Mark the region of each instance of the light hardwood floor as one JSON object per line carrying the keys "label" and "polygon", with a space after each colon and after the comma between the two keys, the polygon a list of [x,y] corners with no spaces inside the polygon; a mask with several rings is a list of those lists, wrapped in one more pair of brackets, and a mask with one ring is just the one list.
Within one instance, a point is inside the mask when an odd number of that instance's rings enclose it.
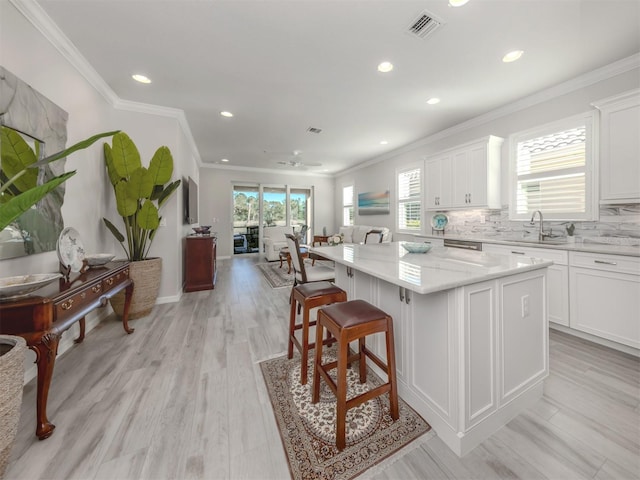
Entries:
{"label": "light hardwood floor", "polygon": [[[57,427],[52,437],[40,442],[34,435],[35,380],[26,385],[19,431],[5,479],[48,479],[289,479],[288,466],[257,362],[285,351],[289,289],[271,289],[254,265],[261,258],[255,253],[220,262],[216,290],[185,294],[179,303],[158,306],[148,318],[132,321],[136,333],[126,336],[120,323],[110,316],[88,335],[84,342],[58,358],[49,399],[48,414]],[[550,374],[543,399],[460,460],[435,436],[409,451],[375,475],[375,479],[636,479],[640,477],[640,360],[562,333],[550,332]]]}

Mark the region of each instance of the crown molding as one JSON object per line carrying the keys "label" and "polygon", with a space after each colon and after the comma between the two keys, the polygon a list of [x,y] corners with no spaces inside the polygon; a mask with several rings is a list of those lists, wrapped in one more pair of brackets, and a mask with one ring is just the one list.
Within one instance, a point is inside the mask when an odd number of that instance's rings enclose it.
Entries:
{"label": "crown molding", "polygon": [[29,21],[98,92],[115,109],[166,117],[175,118],[184,134],[198,166],[204,166],[187,120],[183,110],[123,100],[118,96],[97,72],[75,46],[46,13],[36,0],[9,0],[20,13]]}
{"label": "crown molding", "polygon": [[341,176],[395,157],[402,154],[472,128],[482,125],[508,115],[589,86],[635,69],[640,68],[640,53],[638,53],[551,87],[538,92],[459,124],[426,137],[337,173],[336,176]]}

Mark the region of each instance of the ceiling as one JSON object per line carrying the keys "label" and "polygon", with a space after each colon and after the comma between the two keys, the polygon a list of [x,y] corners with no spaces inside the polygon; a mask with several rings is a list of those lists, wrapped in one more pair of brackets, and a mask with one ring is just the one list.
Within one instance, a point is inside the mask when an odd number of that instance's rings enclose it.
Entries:
{"label": "ceiling", "polygon": [[[339,172],[534,93],[640,52],[640,0],[471,0],[463,7],[453,8],[444,0],[405,1],[401,0],[230,0],[37,0],[39,4],[120,99],[183,110],[203,163],[231,167],[286,168],[329,174]],[[422,39],[407,31],[423,11],[444,24]],[[525,51],[519,62],[502,63],[502,55],[516,48]],[[384,60],[394,63],[394,70],[385,74],[377,71],[377,65]],[[132,80],[134,72],[148,76],[153,82],[145,86]],[[442,99],[436,106],[425,103],[431,96]],[[234,113],[232,118],[221,117],[221,110]],[[295,167],[277,162],[303,162]],[[310,127],[321,129],[321,133],[308,133]]]}

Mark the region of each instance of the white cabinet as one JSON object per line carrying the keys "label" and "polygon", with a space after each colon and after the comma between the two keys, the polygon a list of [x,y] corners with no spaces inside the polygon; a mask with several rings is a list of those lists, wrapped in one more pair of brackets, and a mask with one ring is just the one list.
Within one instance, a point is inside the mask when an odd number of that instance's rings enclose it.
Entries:
{"label": "white cabinet", "polygon": [[570,252],[570,327],[578,330],[636,348],[640,348],[640,258],[575,252]]}
{"label": "white cabinet", "polygon": [[640,88],[593,103],[601,111],[600,132],[600,199],[603,204],[640,202]]}
{"label": "white cabinet", "polygon": [[549,321],[560,325],[569,326],[569,281],[568,252],[561,250],[515,246],[509,246],[483,243],[483,251],[487,252],[547,259],[551,260],[555,263],[548,268],[548,276],[547,280],[548,290],[548,295]]}
{"label": "white cabinet", "polygon": [[426,210],[434,210],[476,208],[501,208],[500,195],[500,153],[503,139],[495,136],[491,136],[448,150],[426,160],[425,176]]}
{"label": "white cabinet", "polygon": [[452,164],[452,157],[448,154],[433,157],[426,161],[425,176],[425,196],[427,209],[436,210],[442,209],[451,205]]}

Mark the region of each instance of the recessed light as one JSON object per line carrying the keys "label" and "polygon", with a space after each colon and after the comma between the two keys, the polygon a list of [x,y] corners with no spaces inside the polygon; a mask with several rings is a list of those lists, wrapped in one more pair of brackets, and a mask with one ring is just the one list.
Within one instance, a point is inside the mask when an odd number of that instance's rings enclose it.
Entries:
{"label": "recessed light", "polygon": [[147,77],[145,75],[139,74],[135,74],[131,77],[135,80],[141,83],[148,84],[152,83],[151,82],[151,80]]}
{"label": "recessed light", "polygon": [[459,7],[464,5],[470,0],[449,0],[449,5],[453,7]]}
{"label": "recessed light", "polygon": [[510,52],[505,55],[504,56],[502,60],[505,63],[509,63],[518,60],[523,55],[524,51],[520,50],[515,50]]}
{"label": "recessed light", "polygon": [[380,63],[377,68],[379,72],[386,73],[390,72],[394,68],[392,63],[391,63],[387,61]]}
{"label": "recessed light", "polygon": [[436,97],[431,97],[433,98],[428,99],[426,103],[430,105],[434,105],[440,103],[440,99]]}
{"label": "recessed light", "polygon": [[229,117],[233,117],[233,114],[231,112],[225,111],[221,111],[220,114],[221,116],[231,118]]}
{"label": "recessed light", "polygon": [[221,161],[226,163],[229,162],[229,159],[226,158],[222,158]]}
{"label": "recessed light", "polygon": [[383,140],[379,142],[381,145],[387,145],[389,142],[386,140]]}

